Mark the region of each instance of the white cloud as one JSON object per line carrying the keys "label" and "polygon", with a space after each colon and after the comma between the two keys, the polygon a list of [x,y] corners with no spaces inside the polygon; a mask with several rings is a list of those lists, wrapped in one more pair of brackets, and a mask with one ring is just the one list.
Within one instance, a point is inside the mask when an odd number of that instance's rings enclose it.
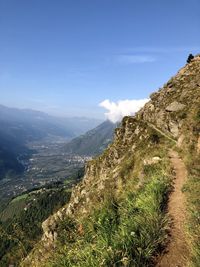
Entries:
{"label": "white cloud", "polygon": [[111,101],[107,99],[102,102],[98,105],[109,111],[105,113],[106,118],[115,123],[116,122],[121,120],[124,116],[133,115],[141,108],[149,101],[149,99],[129,100],[120,100],[116,102],[111,102]]}
{"label": "white cloud", "polygon": [[155,62],[156,60],[157,59],[153,56],[147,55],[119,55],[118,57],[117,55],[117,60],[119,63],[128,64],[142,63],[146,63]]}

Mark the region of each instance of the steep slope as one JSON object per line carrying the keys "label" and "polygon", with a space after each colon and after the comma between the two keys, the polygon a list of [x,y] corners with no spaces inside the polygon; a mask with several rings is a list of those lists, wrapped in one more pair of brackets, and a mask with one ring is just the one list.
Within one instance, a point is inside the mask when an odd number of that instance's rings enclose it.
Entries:
{"label": "steep slope", "polygon": [[17,155],[8,150],[0,146],[0,180],[4,178],[11,178],[17,175],[18,175],[23,172],[24,168],[22,164],[17,160]]}
{"label": "steep slope", "polygon": [[80,136],[76,138],[71,141],[64,147],[64,151],[71,154],[81,155],[88,156],[93,156],[101,154],[107,147],[112,141],[114,133],[114,129],[116,128],[117,124],[113,124],[113,123],[109,121],[105,121],[94,129],[89,131],[83,135]]}
{"label": "steep slope", "polygon": [[[159,91],[154,93],[150,96],[151,100],[145,106],[136,116],[139,120],[144,120],[152,124],[164,132],[170,135],[178,141],[178,146],[184,145],[184,141],[188,138],[188,134],[196,140],[192,139],[190,142],[194,141],[197,144],[199,120],[197,119],[199,110],[199,103],[200,79],[199,75],[200,71],[199,66],[200,56],[198,56],[193,59],[191,63],[187,65],[179,71],[177,75],[171,78]],[[197,129],[192,129],[192,127]]]}
{"label": "steep slope", "polygon": [[[23,165],[19,162],[18,157],[21,154],[28,154],[31,152],[25,145],[22,141],[18,141],[16,136],[11,137],[13,136],[11,134],[7,134],[5,129],[5,125],[1,122],[0,139],[0,180],[6,178],[11,178],[22,173],[24,169]],[[14,135],[14,131],[12,134]]]}
{"label": "steep slope", "polygon": [[[83,181],[73,189],[70,203],[43,223],[44,236],[41,242],[23,263],[22,266],[47,266],[47,262],[52,266],[149,266],[156,262],[155,257],[162,250],[167,238],[167,234],[170,226],[165,215],[165,208],[167,204],[167,197],[172,184],[172,166],[167,153],[171,148],[178,149],[186,163],[188,168],[193,168],[197,176],[199,175],[200,131],[200,56],[196,56],[192,61],[183,68],[166,84],[158,92],[151,94],[151,100],[133,117],[125,117],[120,127],[116,129],[113,143],[102,155],[88,163]],[[62,238],[63,234],[67,238]],[[196,186],[200,184],[196,182]]]}
{"label": "steep slope", "polygon": [[0,212],[0,258],[0,267],[9,266],[9,261],[12,260],[14,264],[14,266],[18,266],[20,259],[25,255],[26,251],[30,251],[34,246],[34,245],[41,237],[42,232],[41,229],[41,223],[53,213],[56,211],[69,200],[70,196],[70,189],[69,191],[59,185],[55,183],[48,188],[42,188],[38,190],[34,190],[23,194],[13,199],[9,203],[2,212]]}

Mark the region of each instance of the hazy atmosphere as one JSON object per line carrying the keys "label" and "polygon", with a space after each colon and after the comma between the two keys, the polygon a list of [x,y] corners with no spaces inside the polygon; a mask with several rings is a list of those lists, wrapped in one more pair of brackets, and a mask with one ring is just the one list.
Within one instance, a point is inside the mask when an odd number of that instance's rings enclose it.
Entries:
{"label": "hazy atmosphere", "polygon": [[[83,116],[103,119],[105,112],[109,113],[108,118],[112,117],[119,118],[138,109],[138,103],[134,101],[132,106],[133,110],[125,110],[122,101],[147,99],[152,91],[158,89],[168,79],[184,64],[189,53],[197,53],[200,49],[199,45],[200,41],[199,29],[200,25],[200,4],[198,0],[176,0],[162,1],[162,5],[158,0],[149,1],[115,0],[85,0],[67,0],[51,1],[53,0],[31,1],[0,0],[0,104],[12,107],[29,108],[44,111],[53,115],[70,116]],[[112,101],[116,111],[109,105]]]}

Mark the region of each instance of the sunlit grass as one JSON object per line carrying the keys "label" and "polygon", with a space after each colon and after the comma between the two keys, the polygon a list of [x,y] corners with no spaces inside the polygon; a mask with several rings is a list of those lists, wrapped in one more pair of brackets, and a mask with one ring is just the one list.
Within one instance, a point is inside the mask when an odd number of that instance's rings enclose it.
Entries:
{"label": "sunlit grass", "polygon": [[167,196],[170,189],[170,179],[163,174],[159,167],[154,167],[148,169],[148,177],[145,184],[141,188],[136,191],[129,189],[123,194],[123,198],[117,199],[115,196],[107,198],[103,205],[95,210],[90,217],[81,221],[82,234],[74,226],[77,222],[72,223],[71,221],[61,228],[59,233],[65,235],[65,240],[59,240],[59,252],[52,262],[48,266],[69,266],[86,267],[109,266],[135,266],[139,267],[149,266],[152,262],[155,256],[163,247],[167,238],[168,222],[165,213],[164,208],[167,200]]}
{"label": "sunlit grass", "polygon": [[192,267],[196,267],[200,266],[200,196],[200,183],[199,181],[200,177],[194,176],[188,176],[188,181],[183,190],[186,193],[188,201],[189,216],[188,225],[188,231],[191,238],[191,244],[192,242],[191,251],[192,256],[191,259],[191,265]]}

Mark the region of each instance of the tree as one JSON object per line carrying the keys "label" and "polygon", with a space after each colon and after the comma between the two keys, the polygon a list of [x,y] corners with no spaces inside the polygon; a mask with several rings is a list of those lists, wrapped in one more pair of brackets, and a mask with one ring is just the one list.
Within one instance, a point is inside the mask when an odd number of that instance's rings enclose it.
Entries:
{"label": "tree", "polygon": [[187,63],[190,63],[191,61],[194,57],[192,54],[189,54],[187,61]]}

